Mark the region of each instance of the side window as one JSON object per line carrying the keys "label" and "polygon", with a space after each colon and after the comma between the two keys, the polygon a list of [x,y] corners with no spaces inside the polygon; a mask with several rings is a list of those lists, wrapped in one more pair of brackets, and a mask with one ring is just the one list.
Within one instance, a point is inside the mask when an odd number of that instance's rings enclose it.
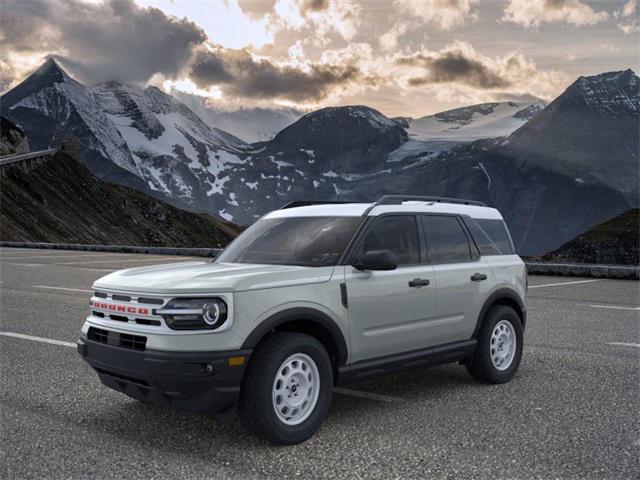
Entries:
{"label": "side window", "polygon": [[430,251],[430,263],[437,264],[467,262],[471,260],[471,254],[469,242],[463,228],[456,217],[450,216],[422,216],[423,225],[429,239]]}
{"label": "side window", "polygon": [[513,247],[507,232],[506,226],[502,220],[492,219],[476,219],[477,222],[499,249],[502,254],[507,255],[514,253]]}
{"label": "side window", "polygon": [[418,264],[420,261],[420,246],[415,216],[411,215],[394,215],[377,219],[364,238],[361,249],[361,253],[371,250],[386,249],[391,251],[397,255],[399,265],[405,265]]}
{"label": "side window", "polygon": [[475,242],[481,255],[498,255],[503,254],[493,241],[474,219],[468,217],[463,220]]}

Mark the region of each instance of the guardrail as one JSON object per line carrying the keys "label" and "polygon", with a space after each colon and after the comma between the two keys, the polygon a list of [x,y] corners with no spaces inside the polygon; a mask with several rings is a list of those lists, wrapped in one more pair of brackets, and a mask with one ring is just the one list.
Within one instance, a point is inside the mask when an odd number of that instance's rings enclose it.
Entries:
{"label": "guardrail", "polygon": [[2,166],[20,162],[30,160],[36,159],[42,157],[49,157],[53,155],[58,150],[54,149],[51,149],[34,152],[30,152],[25,154],[13,155],[6,155],[0,157],[0,166]]}
{"label": "guardrail", "polygon": [[124,253],[159,254],[160,255],[179,255],[192,256],[215,257],[220,253],[221,249],[211,248],[196,248],[162,247],[129,246],[111,245],[96,245],[74,244],[18,242],[10,241],[0,241],[0,247],[67,250],[90,251]]}
{"label": "guardrail", "polygon": [[[169,255],[198,256],[215,258],[223,249],[213,248],[189,248],[167,247],[124,246],[112,245],[96,245],[22,242],[0,241],[0,247],[71,250],[122,253],[131,253]],[[640,279],[640,266],[584,264],[554,263],[526,261],[529,274],[538,275],[574,276],[600,278],[625,279]]]}
{"label": "guardrail", "polygon": [[52,158],[57,151],[56,149],[51,149],[17,155],[7,155],[0,157],[0,175],[4,175],[5,171],[9,168],[17,167],[22,168],[26,168]]}
{"label": "guardrail", "polygon": [[528,261],[526,263],[529,274],[547,275],[570,276],[621,279],[640,279],[640,266],[628,265],[611,265],[589,264],[561,263],[536,262]]}

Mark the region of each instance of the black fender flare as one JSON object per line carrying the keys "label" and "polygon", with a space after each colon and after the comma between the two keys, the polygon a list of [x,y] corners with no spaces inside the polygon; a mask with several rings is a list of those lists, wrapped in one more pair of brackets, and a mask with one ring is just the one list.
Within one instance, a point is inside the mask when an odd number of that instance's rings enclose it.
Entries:
{"label": "black fender flare", "polygon": [[288,322],[301,321],[309,322],[317,325],[329,333],[336,348],[338,366],[346,364],[348,353],[347,344],[342,332],[334,320],[326,314],[316,309],[304,307],[295,307],[278,312],[272,315],[263,321],[251,332],[242,345],[242,349],[251,349],[255,348],[265,335],[280,326]]}
{"label": "black fender flare", "polygon": [[523,330],[525,328],[526,322],[526,308],[522,300],[516,291],[510,288],[500,288],[492,293],[485,301],[478,316],[476,326],[473,333],[472,338],[476,338],[481,326],[483,320],[487,312],[491,306],[497,303],[500,304],[503,299],[518,305],[520,311]]}

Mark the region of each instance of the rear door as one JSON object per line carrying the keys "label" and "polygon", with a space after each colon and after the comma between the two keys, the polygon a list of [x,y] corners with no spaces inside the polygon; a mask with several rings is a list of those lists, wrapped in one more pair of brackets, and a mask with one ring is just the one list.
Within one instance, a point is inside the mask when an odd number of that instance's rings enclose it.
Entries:
{"label": "rear door", "polygon": [[398,268],[391,271],[360,271],[347,264],[345,268],[345,281],[347,289],[350,330],[351,360],[356,361],[420,349],[432,344],[432,323],[435,312],[435,299],[433,267],[421,264],[423,255],[419,230],[418,218],[414,214],[394,215],[376,217],[356,248],[355,257],[369,250],[388,249],[397,255],[399,262]]}
{"label": "rear door", "polygon": [[433,333],[435,343],[442,344],[469,339],[473,333],[482,302],[491,283],[491,269],[481,258],[461,219],[455,215],[422,215],[421,219],[427,242],[428,260],[434,269],[436,293],[436,327]]}

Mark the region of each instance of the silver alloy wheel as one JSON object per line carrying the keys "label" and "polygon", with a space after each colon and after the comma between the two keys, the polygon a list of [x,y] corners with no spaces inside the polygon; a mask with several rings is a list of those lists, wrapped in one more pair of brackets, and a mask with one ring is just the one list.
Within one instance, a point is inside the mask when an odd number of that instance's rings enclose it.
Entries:
{"label": "silver alloy wheel", "polygon": [[498,370],[503,371],[509,368],[512,363],[515,356],[516,348],[516,339],[515,330],[512,324],[507,320],[500,320],[495,326],[491,335],[490,344],[490,356],[494,367]]}
{"label": "silver alloy wheel", "polygon": [[296,353],[285,360],[278,370],[272,387],[272,400],[274,409],[279,419],[287,425],[297,425],[305,421],[313,411],[317,403],[320,389],[320,378],[318,369],[314,361],[308,355],[301,353]]}

